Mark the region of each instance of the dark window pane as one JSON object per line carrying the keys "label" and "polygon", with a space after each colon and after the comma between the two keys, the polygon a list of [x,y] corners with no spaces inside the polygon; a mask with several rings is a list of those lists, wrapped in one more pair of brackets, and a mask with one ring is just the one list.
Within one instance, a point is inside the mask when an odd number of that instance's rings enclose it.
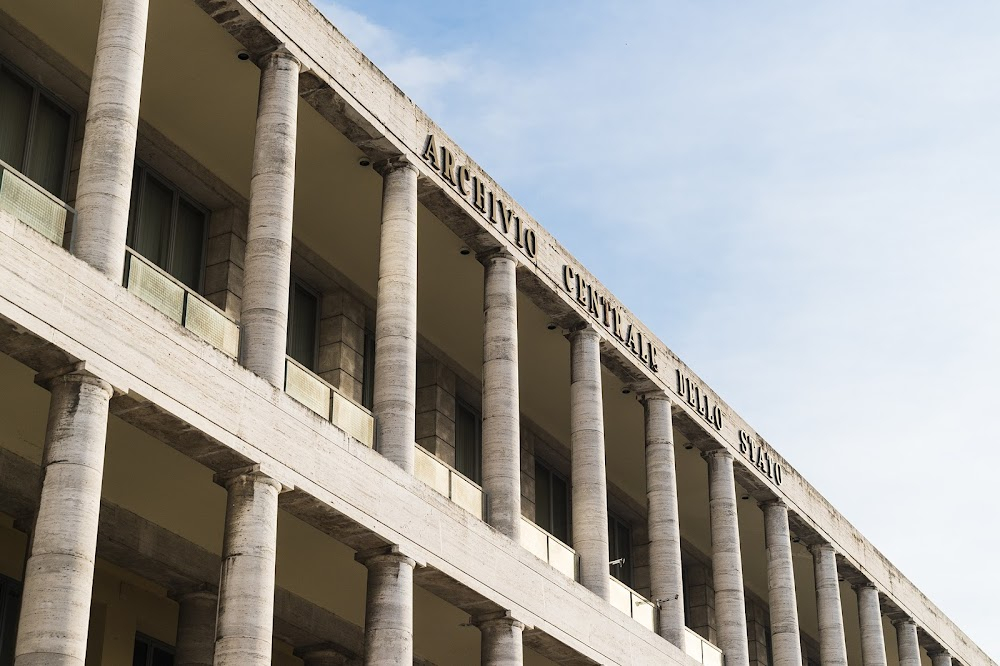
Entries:
{"label": "dark window pane", "polygon": [[477,483],[481,483],[481,422],[478,414],[460,402],[456,407],[456,468],[465,476]]}
{"label": "dark window pane", "polygon": [[570,539],[569,518],[569,493],[567,484],[565,480],[553,474],[551,486],[552,500],[552,526],[551,533],[563,542],[568,544]]}
{"label": "dark window pane", "polygon": [[173,654],[164,649],[158,647],[154,647],[153,652],[151,666],[173,666],[174,661]]}
{"label": "dark window pane", "polygon": [[535,487],[536,509],[535,521],[537,525],[548,532],[552,533],[551,506],[551,477],[547,468],[541,465],[536,463],[535,472]]}
{"label": "dark window pane", "polygon": [[9,579],[3,579],[2,588],[0,595],[0,632],[0,666],[13,666],[17,631],[17,627],[20,605],[20,583]]}
{"label": "dark window pane", "polygon": [[318,302],[316,297],[297,283],[293,283],[292,289],[287,348],[288,355],[310,370],[314,369],[316,348],[316,335],[318,312]]}
{"label": "dark window pane", "polygon": [[149,657],[149,651],[150,647],[143,641],[137,638],[134,645],[133,659],[132,662],[133,666],[147,666],[147,661]]}
{"label": "dark window pane", "polygon": [[364,352],[363,367],[362,390],[362,405],[370,410],[373,406],[374,386],[375,348],[375,337],[373,332],[369,329],[365,329],[364,334]]}
{"label": "dark window pane", "polygon": [[625,522],[613,515],[609,515],[609,540],[610,560],[614,561],[624,558],[623,562],[611,566],[611,575],[627,585],[632,586],[632,562],[631,527]]}
{"label": "dark window pane", "polygon": [[199,291],[202,266],[202,258],[205,234],[205,226],[206,222],[204,213],[187,202],[182,198],[179,203],[169,272],[175,277],[194,291]]}
{"label": "dark window pane", "polygon": [[173,192],[166,186],[147,174],[141,189],[141,201],[132,248],[145,258],[167,271],[168,242],[173,202]]}
{"label": "dark window pane", "polygon": [[23,171],[23,162],[31,107],[32,91],[30,86],[7,71],[0,68],[0,158],[16,169]]}
{"label": "dark window pane", "polygon": [[44,96],[40,96],[35,119],[29,156],[25,171],[27,176],[56,196],[62,196],[70,128],[70,115],[64,111]]}

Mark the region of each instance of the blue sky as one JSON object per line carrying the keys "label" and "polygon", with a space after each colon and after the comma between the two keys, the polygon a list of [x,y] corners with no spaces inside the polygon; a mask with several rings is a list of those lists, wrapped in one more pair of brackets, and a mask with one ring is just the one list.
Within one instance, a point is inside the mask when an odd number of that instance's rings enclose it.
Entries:
{"label": "blue sky", "polygon": [[618,3],[561,0],[468,3],[315,1],[344,33],[773,445],[913,581],[995,659],[1000,655],[1000,578],[995,569],[1000,537],[995,477],[1000,466],[997,380],[1000,376],[1000,267],[1000,121],[1000,4],[989,1],[712,2],[665,0]]}

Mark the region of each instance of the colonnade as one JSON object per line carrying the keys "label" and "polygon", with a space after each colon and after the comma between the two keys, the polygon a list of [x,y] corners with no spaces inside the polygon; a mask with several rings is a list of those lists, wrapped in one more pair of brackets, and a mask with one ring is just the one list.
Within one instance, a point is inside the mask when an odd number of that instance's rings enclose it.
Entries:
{"label": "colonnade", "polygon": [[[85,659],[109,402],[114,388],[77,365],[47,378],[51,401],[44,456],[42,493],[26,569],[16,664],[82,664]],[[283,380],[291,251],[299,61],[281,47],[258,58],[261,72],[253,163],[241,325],[244,366],[280,388]],[[218,475],[228,495],[219,589],[180,595],[177,664],[263,665],[271,660],[278,497],[285,487],[256,467]],[[80,172],[75,253],[113,280],[121,279],[138,117],[148,0],[104,0]],[[376,322],[374,411],[379,452],[404,470],[413,473],[416,389],[417,167],[402,157],[377,165],[383,184]],[[490,499],[489,521],[502,533],[517,540],[520,526],[520,483],[516,258],[499,248],[478,256],[484,267],[483,486]],[[569,333],[573,531],[583,585],[605,600],[610,598],[607,480],[599,331],[585,323]],[[671,401],[664,391],[643,393],[649,531],[651,595],[659,608],[658,633],[681,648],[685,643],[683,586]],[[722,448],[707,453],[716,613],[720,645],[730,666],[750,664],[733,455]],[[413,559],[392,547],[356,555],[368,571],[363,663],[372,666],[413,662]],[[763,503],[774,662],[777,666],[802,664],[787,505],[775,500]],[[844,629],[834,547],[821,543],[813,547],[823,664],[847,664]],[[506,612],[472,619],[482,633],[482,663],[506,666],[523,663],[522,623]],[[865,666],[886,663],[877,589],[860,585],[858,593]],[[916,624],[908,620],[897,623],[901,665],[919,664]],[[316,653],[311,664],[340,664],[337,654]],[[934,666],[950,663],[946,653],[937,653]]]}

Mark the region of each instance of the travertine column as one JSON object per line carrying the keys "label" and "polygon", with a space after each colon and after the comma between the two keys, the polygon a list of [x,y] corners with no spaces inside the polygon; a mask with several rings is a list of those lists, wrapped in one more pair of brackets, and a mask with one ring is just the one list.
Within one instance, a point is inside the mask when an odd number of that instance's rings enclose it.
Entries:
{"label": "travertine column", "polygon": [[715,605],[718,630],[719,646],[724,652],[727,666],[749,666],[749,651],[744,589],[733,462],[733,455],[727,449],[718,449],[703,454],[709,465],[709,488],[712,543],[712,565],[715,590]]}
{"label": "travertine column", "polygon": [[517,300],[514,256],[505,250],[499,250],[480,257],[485,269],[484,308],[484,353],[482,391],[482,475],[483,487],[489,498],[489,523],[517,542],[520,534],[520,426],[518,370]]}
{"label": "travertine column", "polygon": [[90,92],[75,205],[77,212],[72,245],[72,252],[119,284],[123,278],[125,248],[131,195],[147,26],[148,0],[103,0]]}
{"label": "travertine column", "polygon": [[672,423],[671,404],[665,393],[644,394],[641,399],[644,409],[646,472],[651,597],[659,606],[659,634],[683,650],[685,637],[683,585],[675,458]]}
{"label": "travertine column", "polygon": [[802,658],[790,533],[787,507],[780,499],[760,504],[764,514],[770,618],[773,659],[773,666],[802,666]]}
{"label": "travertine column", "polygon": [[929,654],[933,666],[952,666],[952,658],[949,652],[945,650],[941,650],[937,651],[931,652]]}
{"label": "travertine column", "polygon": [[606,600],[610,600],[609,544],[603,402],[599,335],[593,327],[586,325],[570,333],[571,351],[571,464],[573,545],[580,557],[581,584]]}
{"label": "travertine column", "polygon": [[481,666],[521,666],[523,662],[523,642],[522,637],[524,626],[520,621],[516,620],[505,613],[498,613],[471,619],[472,623],[481,630]]}
{"label": "travertine column", "polygon": [[414,463],[416,387],[417,240],[417,171],[414,165],[401,158],[381,165],[379,170],[383,177],[382,212],[376,315],[373,413],[375,417],[377,447],[384,456],[412,474]]}
{"label": "travertine column", "polygon": [[348,663],[348,658],[336,650],[330,647],[319,647],[295,651],[295,655],[301,658],[305,666],[346,666]]}
{"label": "travertine column", "polygon": [[907,619],[894,620],[893,622],[897,635],[897,639],[899,666],[921,666],[920,649],[917,633],[917,628],[915,623],[912,619],[906,618]]}
{"label": "travertine column", "polygon": [[215,652],[216,617],[218,609],[218,594],[203,590],[179,595],[176,598],[179,608],[174,661],[175,666],[212,666]]}
{"label": "travertine column", "polygon": [[821,663],[825,666],[848,666],[845,629],[841,601],[835,549],[831,544],[821,543],[810,547],[814,559]]}
{"label": "travertine column", "polygon": [[364,647],[365,651],[364,666],[397,666],[401,664],[411,664],[413,660],[413,580],[414,560],[392,549],[383,549],[378,551],[357,554],[356,559],[368,568]]}
{"label": "travertine column", "polygon": [[15,655],[16,666],[63,664],[83,665],[86,654],[105,451],[109,401],[113,388],[104,380],[74,372],[53,378],[49,384],[51,394],[42,466],[42,488],[25,575]]}
{"label": "travertine column", "polygon": [[220,587],[215,652],[215,666],[268,666],[271,662],[278,505],[278,497],[283,488],[280,483],[258,471],[249,470],[232,476],[218,478],[228,489],[228,497],[220,579]]}
{"label": "travertine column", "polygon": [[241,320],[242,365],[277,386],[283,387],[286,345],[293,215],[298,98],[299,61],[282,48],[262,56],[259,62],[261,73],[251,181]]}
{"label": "travertine column", "polygon": [[862,657],[864,666],[886,666],[887,662],[879,598],[877,590],[871,582],[854,586],[858,599],[861,642],[862,646]]}

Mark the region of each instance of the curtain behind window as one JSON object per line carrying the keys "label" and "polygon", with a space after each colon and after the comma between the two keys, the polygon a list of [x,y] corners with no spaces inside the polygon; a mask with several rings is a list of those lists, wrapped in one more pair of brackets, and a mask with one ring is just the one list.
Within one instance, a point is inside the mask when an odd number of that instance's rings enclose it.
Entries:
{"label": "curtain behind window", "polygon": [[39,96],[37,111],[35,116],[29,158],[24,170],[26,175],[54,195],[58,196],[62,195],[66,165],[66,155],[70,134],[70,115],[43,96]]}
{"label": "curtain behind window", "polygon": [[23,170],[23,162],[27,139],[27,129],[29,122],[32,97],[32,87],[0,68],[0,158],[19,171]]}

